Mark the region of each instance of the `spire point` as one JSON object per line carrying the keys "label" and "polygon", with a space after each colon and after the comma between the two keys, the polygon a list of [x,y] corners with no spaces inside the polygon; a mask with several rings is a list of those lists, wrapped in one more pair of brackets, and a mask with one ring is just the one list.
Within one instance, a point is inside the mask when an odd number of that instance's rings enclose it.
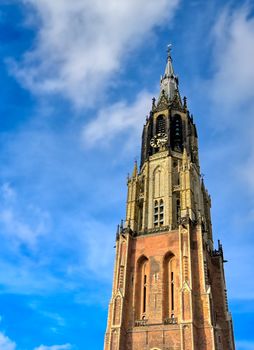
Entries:
{"label": "spire point", "polygon": [[171,43],[167,45],[167,58],[170,59],[171,59],[171,55],[172,45]]}
{"label": "spire point", "polygon": [[178,89],[178,77],[175,75],[172,62],[171,52],[172,48],[172,44],[168,44],[167,47],[167,61],[166,65],[165,72],[160,82],[160,94],[159,98],[161,98],[163,94],[163,89],[165,94],[169,101],[173,101],[176,95],[180,95]]}
{"label": "spire point", "polygon": [[137,160],[135,159],[134,163],[134,167],[132,177],[135,178],[138,174]]}

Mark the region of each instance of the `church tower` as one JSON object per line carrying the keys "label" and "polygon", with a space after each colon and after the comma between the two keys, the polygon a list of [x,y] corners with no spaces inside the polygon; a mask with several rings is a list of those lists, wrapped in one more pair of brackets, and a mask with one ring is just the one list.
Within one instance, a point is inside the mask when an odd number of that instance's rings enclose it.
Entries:
{"label": "church tower", "polygon": [[231,315],[228,309],[226,283],[225,285],[223,249],[219,241],[217,250],[214,246],[210,212],[211,200],[200,172],[197,131],[193,119],[188,110],[186,98],[181,99],[178,87],[178,79],[173,70],[171,53],[169,49],[165,72],[161,79],[158,102],[153,98],[152,108],[143,128],[140,167],[135,164],[132,176],[127,179],[128,191],[126,209],[126,220],[118,228],[116,238],[116,253],[112,297],[109,305],[108,318],[104,350],[235,350]]}

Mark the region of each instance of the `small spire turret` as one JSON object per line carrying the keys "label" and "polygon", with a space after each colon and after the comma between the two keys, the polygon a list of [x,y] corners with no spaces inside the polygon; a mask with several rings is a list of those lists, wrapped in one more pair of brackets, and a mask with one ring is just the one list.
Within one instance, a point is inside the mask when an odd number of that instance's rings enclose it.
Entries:
{"label": "small spire turret", "polygon": [[137,177],[138,173],[137,160],[135,160],[134,165],[134,167],[132,177],[135,178]]}

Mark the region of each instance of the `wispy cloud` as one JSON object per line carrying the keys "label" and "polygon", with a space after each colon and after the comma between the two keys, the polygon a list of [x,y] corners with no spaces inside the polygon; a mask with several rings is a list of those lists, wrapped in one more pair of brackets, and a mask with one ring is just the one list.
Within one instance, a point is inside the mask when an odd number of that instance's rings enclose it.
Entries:
{"label": "wispy cloud", "polygon": [[69,344],[66,344],[62,345],[58,345],[48,346],[42,345],[38,347],[37,347],[33,350],[69,350],[73,347]]}
{"label": "wispy cloud", "polygon": [[102,95],[109,82],[109,78],[114,81],[114,73],[120,70],[123,57],[144,40],[154,28],[161,25],[172,18],[178,5],[179,0],[159,0],[155,2],[151,0],[128,0],[120,1],[110,0],[106,3],[101,0],[96,0],[92,2],[88,0],[77,0],[73,2],[66,0],[55,1],[47,0],[23,0],[27,7],[27,11],[32,12],[36,19],[31,20],[32,16],[29,17],[29,23],[34,25],[38,29],[37,37],[32,50],[26,52],[20,62],[12,62],[11,67],[12,72],[24,86],[34,93],[46,94],[59,93],[69,98],[78,106],[91,104],[94,98]]}
{"label": "wispy cloud", "polygon": [[[214,64],[215,74],[209,88],[214,102],[225,111],[224,117],[228,118],[227,122],[230,123],[239,119],[239,114],[234,112],[236,107],[239,113],[239,106],[245,108],[247,103],[253,103],[254,93],[254,68],[253,64],[254,50],[254,18],[251,14],[251,6],[246,4],[246,5],[236,9],[230,7],[226,7],[220,16],[214,28],[213,35],[215,45],[214,50]],[[245,115],[243,120],[249,117]]]}
{"label": "wispy cloud", "polygon": [[139,142],[142,126],[145,120],[145,116],[151,107],[152,94],[147,92],[140,92],[133,103],[129,105],[126,101],[121,101],[117,103],[100,110],[99,115],[83,128],[83,137],[85,144],[89,147],[103,147],[115,138],[121,142],[121,147],[125,146],[128,144],[133,146],[131,147],[136,147],[138,142]]}
{"label": "wispy cloud", "polygon": [[[211,63],[213,74],[210,80],[205,82],[205,99],[209,108],[210,130],[212,130],[211,143],[206,142],[206,153],[204,153],[204,161],[207,168],[207,173],[214,190],[216,200],[213,211],[217,229],[222,230],[219,234],[226,246],[225,253],[230,260],[229,266],[226,265],[229,294],[232,299],[254,299],[253,282],[249,277],[252,264],[251,258],[254,242],[251,227],[253,223],[253,192],[254,188],[253,173],[254,145],[253,139],[254,125],[254,68],[253,64],[254,50],[254,19],[250,2],[239,7],[225,6],[212,31],[213,49],[212,54],[213,59]],[[241,278],[242,284],[238,285]]]}
{"label": "wispy cloud", "polygon": [[253,64],[254,50],[254,18],[251,5],[247,2],[244,6],[233,8],[229,6],[225,7],[213,29],[212,35],[214,42],[213,58],[214,77],[209,81],[207,86],[212,104],[214,126],[219,130],[229,131],[231,135],[231,142],[226,142],[226,147],[230,146],[232,151],[239,159],[235,164],[235,173],[238,179],[245,179],[249,184],[251,189],[254,189],[254,183],[252,175],[254,152],[254,142],[252,137],[254,129],[254,68]]}
{"label": "wispy cloud", "polygon": [[[15,243],[25,243],[32,247],[36,244],[36,241],[39,236],[43,235],[48,232],[49,224],[49,217],[48,213],[44,212],[39,208],[31,203],[25,208],[19,205],[19,199],[16,192],[12,186],[8,183],[3,183],[0,189],[0,225],[2,234],[9,236],[10,240],[15,240],[14,244]],[[23,217],[25,212],[30,217],[29,224],[24,221]]]}
{"label": "wispy cloud", "polygon": [[[5,333],[0,332],[0,349],[3,350],[14,350],[18,349],[16,343],[14,342],[4,334]],[[34,350],[70,350],[72,349],[72,345],[68,343],[67,344],[59,345],[45,346],[47,345],[41,345],[38,347],[34,348]]]}
{"label": "wispy cloud", "polygon": [[1,332],[0,333],[0,349],[3,350],[15,350],[16,348],[16,344],[12,341],[6,336]]}
{"label": "wispy cloud", "polygon": [[[103,223],[103,218],[95,218],[92,211],[100,210],[105,207],[105,202],[98,203],[98,198],[105,198],[114,207],[119,197],[119,191],[116,186],[112,189],[106,187],[104,180],[114,184],[116,176],[111,174],[113,170],[109,165],[109,174],[96,182],[96,186],[92,186],[94,181],[94,174],[101,165],[101,161],[88,169],[89,160],[94,163],[94,158],[84,151],[75,133],[59,129],[55,131],[36,126],[32,123],[26,125],[13,135],[6,136],[3,144],[2,163],[1,171],[5,180],[0,186],[0,234],[1,240],[0,269],[5,272],[0,275],[1,291],[29,294],[48,294],[60,290],[65,291],[75,288],[80,289],[86,278],[93,279],[108,280],[111,276],[114,237],[116,222],[110,223]],[[83,186],[87,183],[91,186]]]}

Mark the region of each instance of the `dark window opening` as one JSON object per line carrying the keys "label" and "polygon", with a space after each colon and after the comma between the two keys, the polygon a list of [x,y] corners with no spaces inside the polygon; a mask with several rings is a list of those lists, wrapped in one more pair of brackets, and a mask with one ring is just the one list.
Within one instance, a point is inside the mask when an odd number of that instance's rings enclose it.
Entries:
{"label": "dark window opening", "polygon": [[143,294],[144,292],[143,303],[143,313],[147,312],[146,311],[146,287],[144,287]]}
{"label": "dark window opening", "polygon": [[176,204],[176,213],[177,223],[178,221],[179,220],[181,215],[180,205],[180,201],[181,200],[177,199]]}
{"label": "dark window opening", "polygon": [[143,313],[147,312],[146,311],[146,301],[147,295],[146,297],[147,289],[147,276],[148,275],[144,274],[143,287]]}
{"label": "dark window opening", "polygon": [[175,273],[171,272],[171,309],[173,312],[174,308],[174,274]]}
{"label": "dark window opening", "polygon": [[180,115],[175,115],[172,120],[171,123],[171,146],[173,150],[178,151],[182,151],[183,149],[183,140],[182,121]]}
{"label": "dark window opening", "polygon": [[156,131],[157,135],[159,133],[164,133],[166,132],[165,117],[163,115],[159,115],[157,118],[156,123]]}

